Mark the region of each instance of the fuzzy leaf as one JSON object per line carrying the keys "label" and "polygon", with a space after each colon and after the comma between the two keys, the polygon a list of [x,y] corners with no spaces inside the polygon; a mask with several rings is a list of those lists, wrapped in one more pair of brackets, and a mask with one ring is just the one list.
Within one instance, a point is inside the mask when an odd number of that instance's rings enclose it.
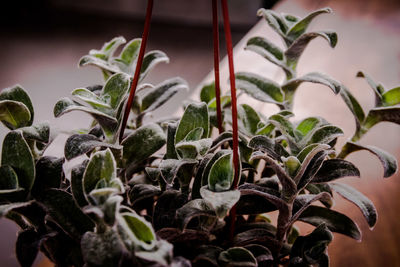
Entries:
{"label": "fuzzy leaf", "polygon": [[263,16],[265,20],[266,20],[271,28],[277,32],[280,36],[286,40],[286,33],[288,29],[288,27],[285,21],[281,15],[276,12],[272,10],[262,8],[257,11],[257,15],[259,16]]}
{"label": "fuzzy leaf", "polygon": [[146,94],[142,97],[142,101],[141,112],[150,112],[156,109],[162,105],[172,97],[180,90],[189,88],[187,84],[182,78],[177,77],[165,81],[150,89],[146,90]]}
{"label": "fuzzy leaf", "polygon": [[23,88],[19,85],[15,85],[14,87],[8,88],[3,89],[0,94],[0,101],[7,100],[9,100],[23,103],[28,109],[30,113],[30,120],[24,125],[22,126],[31,126],[34,119],[34,111],[33,106],[31,100],[29,96]]}
{"label": "fuzzy leaf", "polygon": [[245,133],[246,134],[251,136],[255,134],[257,130],[257,126],[260,121],[260,118],[256,111],[250,106],[246,104],[241,104],[238,108],[238,114],[239,130]]}
{"label": "fuzzy leaf", "polygon": [[89,53],[89,54],[100,58],[106,60],[110,59],[113,55],[116,49],[122,44],[126,43],[126,39],[120,36],[121,37],[116,37],[111,40],[108,42],[104,43],[104,44],[101,49],[102,50],[91,50]]}
{"label": "fuzzy leaf", "polygon": [[244,247],[246,249],[250,251],[256,259],[257,261],[258,266],[268,266],[273,260],[273,256],[270,250],[266,247],[256,244],[252,244]]}
{"label": "fuzzy leaf", "polygon": [[121,145],[123,146],[123,157],[126,162],[130,164],[134,163],[138,163],[142,161],[150,156],[160,149],[166,142],[166,137],[161,127],[154,123],[151,123],[140,127],[137,129],[130,135],[122,141]]}
{"label": "fuzzy leaf", "polygon": [[172,184],[173,180],[177,177],[179,170],[185,166],[193,166],[198,163],[197,162],[196,160],[192,159],[183,159],[179,160],[173,159],[162,160],[159,166],[160,171],[162,177],[167,184]]}
{"label": "fuzzy leaf", "polygon": [[265,136],[261,135],[257,136],[254,136],[249,142],[248,146],[256,151],[257,150],[259,150],[265,153],[266,153],[273,158],[280,161],[282,156],[287,157],[289,156],[289,154],[280,144],[269,138]]}
{"label": "fuzzy leaf", "polygon": [[6,190],[7,191],[17,189],[19,188],[18,179],[18,177],[13,168],[7,165],[2,165],[0,168],[0,194]]}
{"label": "fuzzy leaf", "polygon": [[151,51],[145,54],[143,60],[143,62],[140,73],[140,80],[143,80],[144,78],[149,72],[152,69],[158,64],[162,62],[169,63],[169,58],[164,52],[156,50],[155,51]]}
{"label": "fuzzy leaf", "polygon": [[304,119],[297,125],[296,130],[300,132],[303,136],[305,136],[310,133],[319,126],[326,124],[327,124],[326,120],[322,118],[318,117],[309,117]]}
{"label": "fuzzy leaf", "polygon": [[360,77],[365,78],[367,82],[373,90],[374,91],[375,99],[375,105],[377,106],[381,106],[382,104],[382,94],[384,93],[384,89],[382,85],[380,85],[376,84],[372,78],[367,74],[361,71],[359,71],[356,76],[356,77]]}
{"label": "fuzzy leaf", "polygon": [[33,229],[27,229],[18,233],[18,235],[15,247],[16,256],[19,262],[22,267],[28,267],[32,266],[35,260],[39,250],[40,235]]}
{"label": "fuzzy leaf", "polygon": [[391,89],[386,92],[385,91],[382,95],[383,105],[386,106],[392,106],[400,104],[400,87],[396,87],[396,88]]}
{"label": "fuzzy leaf", "polygon": [[240,72],[235,74],[236,82],[237,89],[240,89],[246,92],[247,94],[256,99],[263,102],[282,104],[284,98],[283,93],[279,85],[275,82],[266,78],[264,78],[256,74],[249,73],[245,72]]}
{"label": "fuzzy leaf", "polygon": [[33,202],[31,201],[27,201],[29,202],[17,202],[9,204],[6,204],[0,205],[0,218],[7,215],[7,213],[15,209],[28,206]]}
{"label": "fuzzy leaf", "polygon": [[107,136],[111,135],[117,130],[118,123],[116,119],[104,113],[88,107],[82,105],[68,98],[63,98],[57,102],[54,108],[54,117],[58,117],[72,111],[82,111],[91,115],[95,119],[96,119],[99,124],[102,128]]}
{"label": "fuzzy leaf", "polygon": [[32,190],[32,194],[35,195],[40,194],[44,190],[52,188],[59,188],[63,177],[63,164],[65,160],[64,158],[58,158],[50,156],[42,156],[36,163],[36,178]]}
{"label": "fuzzy leaf", "polygon": [[109,103],[108,103],[114,110],[117,109],[121,102],[127,94],[129,90],[130,82],[130,77],[127,75],[123,73],[117,73],[112,76],[107,80],[101,93],[102,98],[109,98]]}
{"label": "fuzzy leaf", "polygon": [[346,235],[357,240],[361,240],[361,233],[359,228],[356,223],[353,222],[350,218],[343,214],[332,210],[317,206],[310,206],[300,215],[299,220],[308,223],[312,225],[317,226],[323,223],[325,223],[329,230]]}
{"label": "fuzzy leaf", "polygon": [[385,121],[395,123],[400,125],[400,107],[381,107],[379,108],[374,108],[370,110],[366,118],[363,126],[365,129],[369,129],[373,127],[376,124],[380,122],[384,122]]}
{"label": "fuzzy leaf", "polygon": [[0,119],[4,124],[7,127],[12,130],[15,129],[28,125],[31,119],[31,115],[28,108],[21,102],[10,100],[0,100]]}
{"label": "fuzzy leaf", "polygon": [[216,97],[215,88],[215,84],[214,82],[203,86],[200,93],[200,99],[202,102],[209,103],[212,99]]}
{"label": "fuzzy leaf", "polygon": [[76,97],[92,106],[92,107],[101,111],[106,111],[111,109],[111,106],[103,99],[96,94],[85,88],[78,88],[74,90],[73,90],[71,94]]}
{"label": "fuzzy leaf", "polygon": [[254,267],[258,266],[257,261],[253,255],[250,251],[242,247],[232,247],[225,251],[221,252],[218,259],[222,266],[239,267],[239,266]]}
{"label": "fuzzy leaf", "polygon": [[297,221],[300,216],[313,202],[320,201],[325,203],[326,202],[332,201],[332,195],[327,192],[321,192],[317,194],[306,194],[298,195],[295,200],[293,214],[290,220],[290,224],[292,224],[296,221]]}
{"label": "fuzzy leaf", "polygon": [[39,200],[45,207],[48,212],[49,216],[67,233],[76,240],[80,240],[83,234],[88,231],[93,231],[94,225],[92,221],[77,207],[71,194],[59,189],[50,189],[43,192],[40,196]]}
{"label": "fuzzy leaf", "polygon": [[183,140],[189,132],[196,128],[200,127],[204,129],[202,138],[208,137],[209,127],[209,121],[207,104],[203,102],[201,103],[192,103],[187,106],[178,125],[175,136],[175,144]]}
{"label": "fuzzy leaf", "polygon": [[82,155],[91,151],[97,147],[107,147],[115,149],[121,149],[123,146],[114,145],[100,141],[96,136],[89,134],[74,134],[68,138],[65,144],[64,150],[64,154],[67,160],[70,160],[78,156]]}
{"label": "fuzzy leaf", "polygon": [[311,40],[312,40],[317,37],[321,37],[328,41],[328,42],[333,49],[336,46],[337,42],[337,35],[335,32],[329,31],[321,31],[317,32],[311,32],[302,34],[299,38],[294,41],[291,45],[285,52],[286,57],[289,62],[290,65],[295,66],[297,65],[297,63],[303,52]]}
{"label": "fuzzy leaf", "polygon": [[165,159],[176,159],[178,158],[176,153],[175,146],[175,137],[176,131],[178,124],[177,122],[170,122],[172,123],[168,123],[167,129],[166,152]]}
{"label": "fuzzy leaf", "polygon": [[309,139],[308,138],[303,141],[307,141],[307,145],[316,143],[321,144],[328,144],[336,138],[343,135],[343,130],[335,126],[331,125],[327,125],[321,127],[313,132]]}
{"label": "fuzzy leaf", "polygon": [[359,207],[368,224],[370,228],[374,227],[377,221],[377,213],[376,209],[371,200],[370,200],[364,195],[360,192],[352,187],[348,185],[340,183],[330,183],[330,187],[340,195],[354,204]]}
{"label": "fuzzy leaf", "polygon": [[208,186],[204,186],[200,189],[200,193],[202,197],[214,210],[216,214],[220,219],[224,218],[232,207],[239,201],[240,197],[240,192],[237,190],[232,190],[220,192],[215,192],[208,189]]}
{"label": "fuzzy leaf", "polygon": [[147,250],[153,249],[156,244],[156,236],[154,231],[152,225],[148,222],[142,217],[141,217],[135,213],[129,212],[124,212],[117,215],[117,220],[120,231],[124,232],[128,239],[124,240],[128,248],[141,248]]}
{"label": "fuzzy leaf", "polygon": [[[179,142],[176,146],[176,150],[180,158],[189,158],[196,159],[198,155],[202,156],[206,154],[210,148],[212,144],[212,139],[210,138],[206,138],[204,139],[193,141],[183,141]],[[198,128],[196,129],[200,129],[204,130],[202,128]]]}
{"label": "fuzzy leaf", "polygon": [[348,161],[340,159],[330,159],[324,161],[321,167],[315,175],[313,179],[312,178],[312,183],[323,183],[332,181],[340,178],[352,176],[360,177],[360,173],[358,169],[355,165]]}
{"label": "fuzzy leaf", "polygon": [[343,86],[340,91],[340,95],[345,103],[353,114],[355,119],[356,125],[357,130],[361,127],[361,123],[365,120],[365,116],[364,112],[361,106],[357,100],[346,87]]}
{"label": "fuzzy leaf", "polygon": [[318,10],[311,13],[302,19],[298,21],[288,30],[287,34],[287,38],[292,41],[294,41],[300,37],[307,29],[312,20],[317,16],[324,13],[330,13],[333,11],[329,8],[325,8]]}
{"label": "fuzzy leaf", "polygon": [[79,165],[75,167],[71,170],[71,191],[75,200],[75,201],[79,207],[83,207],[87,205],[88,205],[88,203],[85,197],[82,180],[83,180],[83,176],[88,163],[88,159]]}
{"label": "fuzzy leaf", "polygon": [[50,138],[50,126],[48,122],[42,122],[35,125],[21,128],[18,130],[21,130],[25,139],[35,140],[36,141],[44,143],[48,143],[51,141]]}
{"label": "fuzzy leaf", "polygon": [[176,211],[176,215],[177,219],[180,223],[182,230],[185,230],[193,219],[196,218],[198,222],[197,228],[199,228],[199,230],[208,231],[215,225],[216,221],[216,216],[214,211],[208,206],[206,201],[202,199],[195,199],[187,203],[182,207]]}
{"label": "fuzzy leaf", "polygon": [[91,157],[84,173],[82,182],[84,191],[87,196],[92,190],[96,189],[96,185],[103,179],[106,183],[110,183],[114,179],[119,179],[116,176],[116,163],[113,155],[111,151],[108,149],[103,151],[99,151],[93,154]]}
{"label": "fuzzy leaf", "polygon": [[141,43],[141,39],[139,37],[128,42],[124,47],[119,57],[112,60],[115,61],[118,65],[119,67],[123,72],[131,74],[130,73],[135,70],[133,70],[132,66],[136,61],[138,56]]}
{"label": "fuzzy leaf", "polygon": [[119,68],[116,66],[111,64],[105,60],[101,58],[91,55],[86,55],[82,57],[79,62],[79,67],[87,66],[88,65],[92,65],[98,67],[104,71],[115,73],[119,71]]}
{"label": "fuzzy leaf", "polygon": [[218,158],[213,164],[208,175],[208,188],[212,191],[216,192],[225,191],[230,189],[234,178],[234,171],[232,159],[232,153],[229,153]]}
{"label": "fuzzy leaf", "polygon": [[91,266],[118,266],[120,262],[124,249],[124,247],[119,236],[113,229],[108,229],[103,233],[86,232],[83,236],[81,242],[82,255],[86,263]]}
{"label": "fuzzy leaf", "polygon": [[[377,156],[378,158],[381,162],[384,169],[384,177],[386,178],[391,176],[397,172],[398,166],[396,158],[388,153],[376,147],[372,146],[365,146],[357,143],[351,142],[347,142],[344,147],[343,149],[345,152],[345,156],[353,152],[361,150],[366,150]],[[338,156],[341,157],[341,155]]]}
{"label": "fuzzy leaf", "polygon": [[13,168],[16,173],[18,177],[18,182],[20,187],[24,188],[25,190],[30,191],[34,183],[35,179],[35,166],[33,157],[30,149],[27,143],[20,132],[13,131],[8,133],[4,139],[2,148],[2,152],[1,165],[7,165]]}

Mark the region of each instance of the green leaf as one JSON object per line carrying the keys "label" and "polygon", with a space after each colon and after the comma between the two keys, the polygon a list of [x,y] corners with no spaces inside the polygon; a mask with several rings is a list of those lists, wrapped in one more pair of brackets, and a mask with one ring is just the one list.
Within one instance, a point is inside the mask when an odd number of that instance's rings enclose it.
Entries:
{"label": "green leaf", "polygon": [[240,197],[240,192],[237,190],[232,190],[220,192],[215,192],[208,189],[208,186],[204,186],[200,189],[200,193],[202,197],[214,210],[216,214],[220,219],[224,218],[232,207],[239,201]]}
{"label": "green leaf", "polygon": [[260,118],[257,112],[250,106],[246,104],[241,104],[238,108],[238,112],[239,130],[245,133],[246,134],[251,136],[255,134],[257,130],[257,126],[260,121]]}
{"label": "green leaf", "polygon": [[354,204],[359,207],[369,226],[372,229],[375,225],[377,221],[377,213],[376,209],[371,200],[370,200],[364,195],[360,192],[352,187],[348,185],[340,183],[330,183],[330,187],[340,195]]}
{"label": "green leaf", "polygon": [[29,140],[34,140],[39,142],[46,143],[46,144],[50,142],[50,127],[49,122],[42,122],[35,125],[21,128],[18,130],[21,130],[23,135],[26,140],[31,139]]}
{"label": "green leaf", "polygon": [[277,83],[273,81],[255,74],[244,72],[240,72],[235,74],[236,82],[237,89],[243,90],[245,92],[250,96],[260,101],[269,103],[273,103],[281,105],[284,99],[283,93],[280,87]]}
{"label": "green leaf", "polygon": [[145,54],[140,72],[140,81],[144,79],[144,78],[149,72],[152,69],[158,64],[162,62],[169,63],[169,59],[165,53],[161,51],[155,50],[156,51],[151,51]]}
{"label": "green leaf", "polygon": [[86,169],[89,160],[85,160],[80,164],[74,167],[71,171],[71,191],[73,195],[73,197],[76,203],[79,207],[83,207],[89,204],[87,200],[86,199],[83,188],[83,184],[82,182],[84,173]]}
{"label": "green leaf", "polygon": [[288,28],[284,20],[281,15],[272,10],[262,8],[257,11],[257,15],[259,16],[263,16],[269,25],[274,30],[286,41],[286,32]]}
{"label": "green leaf", "polygon": [[175,136],[175,144],[183,140],[189,132],[196,128],[200,127],[204,129],[202,138],[208,137],[209,127],[209,121],[207,104],[203,102],[201,103],[192,103],[187,106],[178,125]]}
{"label": "green leaf", "polygon": [[288,31],[286,35],[287,37],[290,41],[294,41],[302,35],[307,29],[312,20],[317,16],[324,13],[330,13],[333,11],[329,8],[324,8],[313,12],[309,14],[304,18],[296,22]]}
{"label": "green leaf", "polygon": [[6,127],[7,127],[12,130],[15,129],[25,126],[29,124],[31,119],[31,115],[28,108],[21,102],[10,100],[0,100],[0,119]]}
{"label": "green leaf", "polygon": [[117,73],[113,75],[107,80],[101,93],[101,97],[104,99],[109,99],[109,103],[106,103],[110,105],[113,110],[117,109],[120,104],[124,98],[125,98],[129,91],[130,87],[130,76],[127,75],[123,73]]}
{"label": "green leaf", "polygon": [[317,226],[323,223],[325,223],[329,230],[346,235],[359,241],[361,240],[361,233],[359,228],[356,223],[353,222],[350,218],[343,214],[329,209],[317,206],[310,206],[300,215],[299,220],[308,223],[312,225]]}
{"label": "green leaf", "polygon": [[124,247],[118,234],[112,229],[108,229],[102,233],[86,232],[82,237],[81,243],[82,255],[84,260],[88,265],[93,266],[118,266],[122,257],[123,252],[125,248]]}
{"label": "green leaf", "polygon": [[156,244],[156,236],[154,231],[152,225],[143,218],[135,213],[129,212],[124,212],[117,215],[118,228],[121,233],[121,231],[128,237],[124,241],[128,248],[136,248],[134,249],[140,248],[146,250],[153,249]]}
{"label": "green leaf", "polygon": [[159,167],[161,174],[162,177],[167,184],[172,184],[174,180],[177,177],[179,170],[185,166],[193,166],[198,163],[197,162],[196,160],[190,159],[183,159],[179,160],[175,159],[167,159],[162,161],[161,162],[159,166]]}
{"label": "green leaf", "polygon": [[16,173],[18,177],[19,186],[23,188],[28,191],[30,191],[34,183],[35,179],[35,165],[33,157],[30,149],[27,143],[20,132],[14,131],[10,131],[3,140],[1,165],[7,165],[13,168]]}
{"label": "green leaf", "polygon": [[322,118],[318,117],[309,117],[304,119],[297,125],[296,130],[300,132],[303,136],[305,136],[313,130],[322,125],[327,124],[326,120]]}
{"label": "green leaf", "polygon": [[132,72],[131,68],[134,62],[136,62],[139,52],[141,44],[141,40],[139,37],[128,42],[124,47],[119,57],[114,59],[114,60],[118,65],[121,70],[126,73],[130,73]]}
{"label": "green leaf", "polygon": [[7,165],[2,165],[0,168],[0,193],[1,195],[2,191],[7,190],[17,189],[19,188],[18,179],[17,175],[13,169],[13,168]]}
{"label": "green leaf", "polygon": [[239,266],[254,267],[258,266],[257,261],[253,255],[250,251],[242,247],[232,247],[225,251],[221,252],[218,259],[222,266],[239,267]]}
{"label": "green leaf", "polygon": [[126,42],[125,38],[121,37],[116,37],[111,40],[110,41],[105,43],[100,51],[98,50],[92,50],[88,53],[91,55],[101,54],[102,58],[106,60],[107,60],[111,57],[112,57],[116,49],[122,44],[126,43]]}
{"label": "green leaf", "polygon": [[322,144],[328,144],[336,138],[343,135],[343,130],[338,127],[331,125],[327,125],[321,127],[313,132],[309,140],[305,139],[306,142],[307,140],[307,145],[315,143]]}
{"label": "green leaf", "polygon": [[31,126],[34,119],[34,111],[33,106],[31,100],[29,96],[23,88],[19,85],[15,85],[14,87],[8,88],[3,89],[0,94],[0,101],[5,100],[9,100],[23,103],[28,109],[30,113],[30,119],[25,126]]}
{"label": "green leaf", "polygon": [[259,150],[263,152],[268,154],[271,157],[279,161],[280,161],[282,156],[287,157],[289,156],[289,154],[279,143],[274,141],[274,140],[262,135],[258,135],[260,136],[254,136],[249,142],[248,146],[256,151]]}
{"label": "green leaf", "polygon": [[279,61],[283,61],[284,59],[284,55],[282,50],[277,46],[270,42],[266,39],[262,37],[253,37],[248,40],[245,49],[249,49],[250,46],[253,46],[258,47],[265,50],[265,53],[268,52],[271,54],[269,57],[273,56],[275,60]]}
{"label": "green leaf", "polygon": [[383,105],[386,106],[392,106],[400,104],[400,87],[396,87],[396,88],[391,89],[386,92],[385,91],[382,95]]}
{"label": "green leaf", "polygon": [[123,140],[121,144],[123,147],[123,159],[129,164],[135,164],[140,162],[144,160],[153,154],[166,144],[166,137],[161,127],[154,123],[151,123],[140,127],[131,134]]}
{"label": "green leaf", "polygon": [[91,115],[99,124],[102,128],[106,136],[111,137],[116,130],[118,125],[118,121],[114,118],[104,113],[88,107],[82,105],[68,98],[63,98],[57,102],[54,108],[54,117],[58,117],[72,111],[82,111]]}
{"label": "green leaf", "polygon": [[398,166],[396,158],[388,153],[376,147],[372,146],[367,146],[352,142],[347,142],[343,148],[344,154],[343,152],[337,157],[342,158],[343,158],[347,156],[349,154],[356,151],[362,150],[366,150],[377,156],[378,158],[381,162],[384,169],[384,177],[386,178],[391,176],[397,172]]}
{"label": "green leaf", "polygon": [[88,231],[93,231],[94,227],[94,223],[83,213],[81,209],[77,207],[71,194],[68,193],[60,189],[50,189],[43,192],[40,196],[39,200],[45,207],[47,211],[49,216],[68,234],[72,237],[77,240],[81,239],[82,235]]}
{"label": "green leaf", "polygon": [[122,149],[122,146],[114,145],[100,141],[96,136],[89,134],[74,134],[68,138],[65,144],[64,150],[64,154],[67,160],[70,160],[76,157],[84,154],[90,152],[97,147],[107,147],[115,149]]}
{"label": "green leaf", "polygon": [[212,99],[216,97],[215,90],[215,84],[214,82],[203,86],[200,93],[200,99],[202,102],[209,103]]}
{"label": "green leaf", "polygon": [[114,73],[119,72],[119,68],[116,66],[111,64],[105,60],[101,58],[97,57],[93,55],[84,55],[79,61],[79,67],[87,66],[88,65],[92,65],[98,67],[107,73]]}
{"label": "green leaf", "polygon": [[212,191],[216,192],[225,191],[230,189],[233,182],[235,169],[234,169],[232,160],[233,154],[229,153],[218,158],[213,164],[208,175],[208,188]]}
{"label": "green leaf", "polygon": [[103,99],[94,93],[89,90],[85,88],[78,88],[73,90],[71,94],[76,97],[92,106],[94,108],[101,111],[106,112],[110,112],[111,108],[111,107],[107,102],[106,104],[106,99]]}
{"label": "green leaf", "polygon": [[361,106],[357,100],[346,87],[343,86],[340,91],[340,95],[345,103],[353,114],[355,119],[356,125],[356,130],[360,129],[361,125],[365,118],[365,115],[363,110]]}
{"label": "green leaf", "polygon": [[361,77],[365,78],[367,82],[373,90],[374,91],[375,99],[375,106],[381,106],[382,104],[382,94],[384,93],[384,89],[382,85],[380,85],[376,84],[370,76],[362,71],[359,71],[356,76],[357,77]]}
{"label": "green leaf", "polygon": [[103,179],[108,185],[113,179],[118,179],[116,176],[116,163],[113,155],[109,148],[103,151],[99,151],[93,154],[90,159],[83,176],[83,180],[82,181],[85,194],[88,195],[92,190],[96,189],[96,185]]}
{"label": "green leaf", "polygon": [[[212,139],[210,138],[206,138],[204,139],[193,141],[182,141],[177,144],[176,145],[176,153],[177,151],[179,157],[183,159],[189,158],[194,159],[196,159],[200,154],[200,156],[204,156],[209,150],[212,144]],[[203,130],[203,128],[197,128],[195,129],[199,129]]]}
{"label": "green leaf", "polygon": [[371,128],[377,123],[385,121],[395,123],[400,125],[400,107],[382,107],[378,108],[374,108],[370,110],[365,120],[363,127],[366,130]]}
{"label": "green leaf", "polygon": [[176,77],[167,80],[150,89],[146,90],[146,94],[142,97],[142,101],[141,112],[150,112],[156,109],[161,106],[172,97],[180,90],[189,88],[187,84],[182,78]]}
{"label": "green leaf", "polygon": [[166,150],[165,159],[176,159],[178,158],[176,153],[175,146],[175,137],[176,131],[178,124],[177,122],[170,122],[172,123],[168,123],[167,130]]}
{"label": "green leaf", "polygon": [[302,34],[299,38],[294,41],[289,48],[285,51],[285,55],[290,66],[296,67],[298,61],[310,41],[317,37],[321,37],[328,41],[328,42],[333,49],[336,46],[337,42],[337,35],[335,32],[329,31],[321,31],[317,32],[311,32]]}
{"label": "green leaf", "polygon": [[324,161],[321,167],[315,175],[311,183],[323,183],[332,181],[340,178],[352,176],[360,177],[360,173],[358,169],[355,165],[348,161],[340,159],[330,159]]}

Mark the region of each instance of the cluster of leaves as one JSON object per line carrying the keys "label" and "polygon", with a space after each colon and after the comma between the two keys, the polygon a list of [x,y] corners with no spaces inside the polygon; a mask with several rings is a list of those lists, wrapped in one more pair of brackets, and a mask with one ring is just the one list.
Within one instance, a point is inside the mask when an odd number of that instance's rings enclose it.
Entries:
{"label": "cluster of leaves", "polygon": [[[400,89],[386,91],[364,74],[376,95],[376,106],[366,115],[354,96],[340,83],[324,74],[313,72],[297,79],[295,71],[300,56],[309,42],[316,37],[323,37],[334,47],[338,38],[334,32],[305,32],[313,17],[331,10],[322,9],[302,18],[262,9],[258,12],[282,38],[287,48],[285,52],[262,37],[250,38],[246,48],[261,55],[284,70],[288,79],[282,85],[252,73],[236,73],[237,88],[257,100],[278,105],[282,111],[267,118],[245,103],[238,106],[240,169],[234,170],[230,108],[230,95],[222,96],[221,100],[224,116],[223,132],[216,134],[216,101],[213,84],[203,87],[200,96],[201,102],[188,103],[181,118],[149,122],[145,118],[187,85],[181,78],[173,78],[154,86],[143,82],[144,77],[157,63],[169,60],[161,51],[150,51],[145,57],[137,92],[127,128],[121,130],[121,123],[138,54],[141,39],[135,39],[125,45],[118,57],[113,54],[125,41],[121,36],[105,44],[101,50],[93,50],[81,59],[80,65],[94,65],[100,68],[105,78],[105,84],[75,89],[72,93],[73,98],[64,98],[56,103],[53,114],[57,117],[71,111],[82,111],[93,116],[92,126],[85,132],[73,133],[65,142],[64,158],[45,156],[44,152],[52,140],[48,123],[33,124],[33,108],[29,97],[21,87],[6,89],[0,94],[0,119],[10,130],[3,142],[0,188],[0,215],[15,221],[21,228],[16,245],[17,257],[22,266],[31,266],[39,250],[57,265],[66,266],[268,266],[283,264],[291,266],[329,265],[327,247],[332,239],[332,232],[341,233],[357,240],[361,239],[360,228],[348,217],[332,209],[333,190],[360,208],[370,227],[375,225],[377,216],[376,209],[370,200],[355,189],[336,180],[343,177],[360,176],[358,168],[344,159],[350,152],[365,149],[376,155],[383,164],[385,178],[393,175],[397,169],[396,159],[376,147],[362,145],[357,142],[371,127],[381,121],[399,122]],[[337,152],[334,144],[343,131],[320,117],[311,117],[295,122],[291,109],[295,91],[302,82],[314,82],[324,84],[341,96],[354,115],[357,125],[354,137]],[[294,224],[297,220],[316,226],[312,233],[302,237]],[[70,177],[66,177],[63,168],[64,162],[79,157],[82,161],[72,169]],[[278,210],[278,221],[274,224],[267,214]],[[240,176],[238,188],[232,185],[236,171]],[[234,228],[228,216],[235,205]],[[117,140],[122,130],[125,134],[122,141]]]}

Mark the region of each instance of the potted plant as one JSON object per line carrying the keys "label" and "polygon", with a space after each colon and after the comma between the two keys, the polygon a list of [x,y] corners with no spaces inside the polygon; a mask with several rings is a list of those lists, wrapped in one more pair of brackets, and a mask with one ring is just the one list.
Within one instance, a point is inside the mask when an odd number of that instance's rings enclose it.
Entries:
{"label": "potted plant", "polygon": [[[362,232],[349,217],[332,209],[332,191],[336,192],[360,208],[369,226],[376,225],[377,213],[372,202],[360,192],[346,184],[337,182],[338,178],[361,175],[356,166],[344,158],[351,153],[364,149],[377,156],[384,168],[384,177],[391,177],[397,171],[397,163],[394,157],[376,147],[361,145],[358,141],[371,127],[382,121],[400,123],[400,87],[387,90],[360,71],[356,76],[365,77],[375,93],[375,107],[366,112],[345,86],[327,75],[315,72],[297,78],[296,71],[297,63],[304,49],[313,38],[322,37],[334,48],[337,41],[337,34],[329,31],[307,32],[307,27],[317,15],[332,12],[328,7],[311,13],[303,18],[262,9],[258,12],[282,38],[287,48],[283,50],[263,37],[254,37],[248,40],[246,49],[256,53],[282,68],[287,79],[281,84],[250,72],[234,73],[231,63],[231,93],[220,96],[218,74],[216,82],[202,87],[199,101],[186,104],[182,117],[149,122],[145,116],[163,105],[179,91],[188,87],[183,79],[175,77],[156,85],[143,83],[144,76],[157,64],[169,60],[162,51],[143,52],[147,36],[125,43],[125,38],[117,37],[104,44],[100,50],[92,50],[79,61],[80,66],[93,65],[99,67],[104,76],[104,84],[79,88],[72,91],[72,97],[64,97],[55,104],[54,114],[57,118],[71,111],[89,113],[93,118],[93,124],[86,130],[73,131],[65,144],[63,159],[42,155],[52,141],[49,123],[34,123],[34,108],[28,95],[20,85],[5,89],[0,93],[0,120],[10,131],[3,140],[0,173],[0,216],[13,220],[21,227],[16,244],[16,256],[22,266],[31,266],[39,250],[58,266],[279,266],[329,266],[327,248],[335,231],[360,241]],[[296,89],[303,82],[322,83],[342,98],[354,116],[356,127],[353,137],[341,147],[335,146],[337,138],[344,134],[340,128],[319,117],[311,117],[298,121],[292,111]],[[282,110],[268,118],[247,104],[236,105],[236,89],[261,102],[274,103]],[[63,168],[64,162],[79,157],[83,160],[72,169],[70,177],[66,177]],[[316,227],[307,235],[301,234],[295,224],[298,220]],[[269,216],[270,211],[278,214],[276,223]],[[117,56],[115,51],[124,43],[122,50]],[[223,8],[225,20],[227,10],[225,1]],[[148,34],[149,20],[144,24]]]}

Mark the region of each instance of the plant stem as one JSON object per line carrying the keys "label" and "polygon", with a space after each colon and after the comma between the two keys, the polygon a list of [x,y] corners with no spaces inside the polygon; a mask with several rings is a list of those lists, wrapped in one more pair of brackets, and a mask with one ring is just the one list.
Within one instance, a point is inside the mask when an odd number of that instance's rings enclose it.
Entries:
{"label": "plant stem", "polygon": [[119,142],[121,142],[123,137],[124,132],[133,102],[140,75],[142,65],[147,41],[150,27],[151,18],[153,6],[153,0],[148,0],[147,5],[144,29],[142,36],[141,44],[137,62],[135,71],[133,79],[131,84],[130,93],[125,107],[124,114],[119,137]]}
{"label": "plant stem", "polygon": [[214,59],[214,66],[215,86],[216,102],[217,118],[217,122],[219,133],[223,133],[222,122],[221,106],[220,93],[220,86],[219,63],[219,59],[220,61],[219,52],[219,39],[218,16],[218,4],[217,0],[212,0],[213,30],[213,37]]}
{"label": "plant stem", "polygon": [[274,258],[274,260],[277,264],[279,257],[279,255],[284,243],[285,236],[290,226],[291,226],[290,222],[292,215],[294,197],[293,200],[288,203],[286,207],[279,210],[279,212],[277,224],[277,228],[276,239],[279,243],[279,245],[276,249],[275,251],[272,251]]}
{"label": "plant stem", "polygon": [[[227,0],[221,0],[224,24],[224,28],[226,43],[228,57],[229,67],[230,81],[231,97],[232,119],[233,143],[233,156],[234,174],[234,178],[232,186],[233,189],[237,189],[238,185],[239,177],[239,165],[238,142],[238,135],[237,112],[237,106],[236,91],[234,71],[233,54],[231,31],[229,21],[229,14],[228,9]],[[232,207],[230,213],[230,217],[231,221],[230,226],[230,241],[232,242],[234,234],[235,227],[236,213],[236,205]]]}

